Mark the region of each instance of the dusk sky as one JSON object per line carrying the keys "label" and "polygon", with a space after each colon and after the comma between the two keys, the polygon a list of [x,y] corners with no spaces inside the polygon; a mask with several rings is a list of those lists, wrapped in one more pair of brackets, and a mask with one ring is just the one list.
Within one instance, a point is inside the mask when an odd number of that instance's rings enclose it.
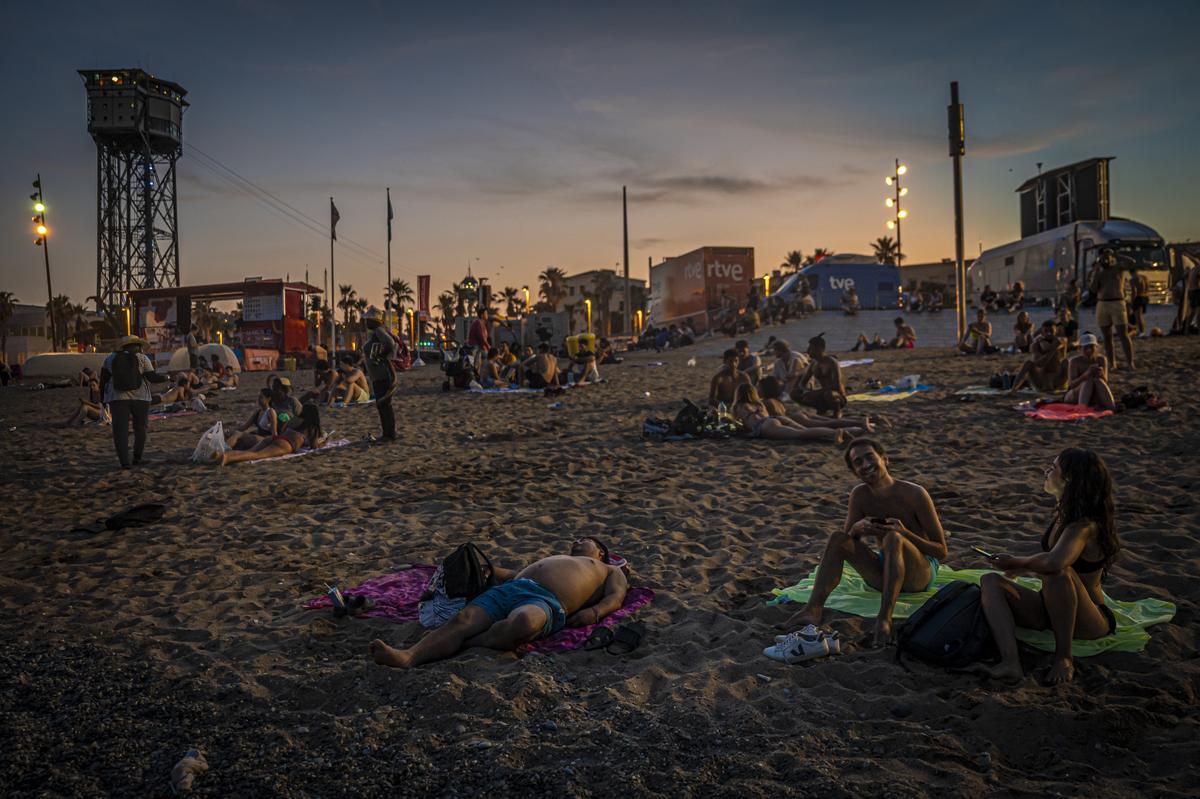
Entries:
{"label": "dusk sky", "polygon": [[[6,4],[0,22],[4,123],[1,129],[0,287],[27,302],[47,301],[41,252],[32,242],[28,195],[35,172],[42,173],[47,196],[54,289],[79,302],[95,291],[96,151],[86,128],[84,87],[75,69],[140,67],[188,89],[184,141],[326,224],[330,194],[342,212],[339,233],[375,251],[376,257],[338,247],[337,278],[379,304],[385,280],[385,187],[391,187],[394,210],[393,274],[414,284],[416,274],[432,273],[434,296],[464,274],[468,262],[496,287],[530,285],[548,264],[573,272],[614,266],[621,258],[621,185],[630,189],[631,275],[646,278],[648,262],[706,245],[753,245],[759,274],[778,265],[788,249],[870,252],[870,241],[887,234],[884,178],[897,156],[910,167],[903,242],[910,263],[953,256],[952,182],[945,121],[950,80],[959,80],[966,111],[965,207],[967,254],[1018,238],[1017,186],[1037,170],[1100,155],[1112,156],[1112,211],[1148,224],[1169,240],[1200,239],[1200,3],[685,3],[310,3],[255,0],[249,2]],[[329,261],[328,239],[281,218],[204,167],[201,156],[187,149],[180,163],[179,244],[184,284],[309,274],[318,286]]]}

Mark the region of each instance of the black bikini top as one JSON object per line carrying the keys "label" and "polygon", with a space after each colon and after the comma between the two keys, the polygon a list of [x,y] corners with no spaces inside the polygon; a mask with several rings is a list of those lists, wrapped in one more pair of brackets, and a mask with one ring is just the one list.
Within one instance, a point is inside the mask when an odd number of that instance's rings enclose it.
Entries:
{"label": "black bikini top", "polygon": [[[1105,567],[1105,560],[1095,561],[1086,560],[1081,554],[1071,566],[1077,574],[1088,574],[1103,570]],[[1044,552],[1050,552],[1049,540],[1056,524],[1052,521],[1045,531],[1041,541],[1041,547]]]}

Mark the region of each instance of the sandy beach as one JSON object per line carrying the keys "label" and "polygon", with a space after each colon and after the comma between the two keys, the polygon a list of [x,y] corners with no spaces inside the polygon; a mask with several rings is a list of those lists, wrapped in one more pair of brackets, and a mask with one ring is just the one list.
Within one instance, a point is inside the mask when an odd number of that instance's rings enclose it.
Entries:
{"label": "sandy beach", "polygon": [[[673,417],[685,396],[702,402],[726,339],[668,353],[639,353],[603,370],[606,383],[567,393],[559,410],[546,397],[443,394],[436,366],[403,374],[396,402],[402,441],[373,447],[361,440],[379,427],[373,408],[333,410],[322,421],[352,445],[283,462],[210,467],[187,460],[201,433],[216,421],[242,424],[266,375],[245,373],[241,389],[216,396],[219,411],[152,422],[145,466],[118,471],[108,427],[57,428],[75,406],[77,389],[0,391],[0,548],[0,796],[167,796],[171,767],[193,745],[203,750],[210,766],[192,793],[200,797],[547,796],[1091,796],[1195,796],[1200,782],[1200,660],[1197,656],[1195,555],[1200,549],[1200,400],[1200,338],[1136,341],[1140,370],[1114,374],[1115,395],[1147,383],[1173,405],[1170,412],[1135,411],[1078,424],[1024,419],[1007,397],[960,402],[951,391],[1020,365],[1020,356],[954,357],[947,348],[869,353],[876,363],[845,371],[852,387],[916,372],[938,389],[882,408],[897,427],[879,436],[891,451],[892,472],[929,488],[950,538],[950,566],[981,567],[968,544],[1017,553],[1034,552],[1052,505],[1041,489],[1044,467],[1064,445],[1094,447],[1114,469],[1123,553],[1104,586],[1114,598],[1164,598],[1179,606],[1174,621],[1151,628],[1147,650],[1078,659],[1075,683],[1052,690],[1031,679],[1011,690],[915,664],[907,672],[886,652],[858,649],[804,666],[784,666],[761,655],[795,609],[767,605],[771,588],[791,585],[811,571],[829,533],[842,523],[853,478],[834,446],[772,444],[754,440],[655,443],[640,438],[644,417]],[[461,542],[476,541],[501,565],[518,566],[557,551],[583,533],[601,537],[631,562],[633,584],[655,588],[656,600],[636,616],[649,627],[640,648],[622,658],[596,651],[519,657],[479,651],[403,674],[370,663],[366,644],[378,636],[398,646],[417,639],[420,625],[342,618],[300,607],[329,583],[346,586],[410,563],[434,563]],[[156,500],[170,507],[162,523],[119,532],[69,532],[135,503]],[[758,332],[752,345],[780,333],[799,346],[824,323],[812,319]],[[870,620],[829,612],[825,621],[851,640],[870,626]],[[1022,650],[1030,673],[1049,659],[1045,653]],[[294,384],[307,388],[311,374],[293,373]]]}

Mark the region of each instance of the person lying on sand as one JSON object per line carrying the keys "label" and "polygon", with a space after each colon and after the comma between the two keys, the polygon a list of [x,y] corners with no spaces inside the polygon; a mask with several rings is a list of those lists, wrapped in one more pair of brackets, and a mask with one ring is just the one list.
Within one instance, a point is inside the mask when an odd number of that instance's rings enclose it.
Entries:
{"label": "person lying on sand", "polygon": [[715,407],[722,403],[730,406],[734,403],[737,388],[742,385],[752,385],[749,375],[741,371],[739,358],[736,349],[726,349],[723,354],[723,364],[721,368],[711,380],[708,401],[709,406]]}
{"label": "person lying on sand", "polygon": [[154,398],[156,404],[167,405],[179,402],[186,402],[191,400],[194,395],[194,392],[190,384],[190,373],[182,373],[177,376],[174,387],[160,395]]}
{"label": "person lying on sand", "polygon": [[1109,410],[1116,410],[1116,404],[1107,381],[1108,377],[1108,362],[1104,355],[1098,354],[1098,342],[1095,334],[1085,333],[1080,336],[1080,353],[1072,357],[1068,362],[1068,388],[1063,401],[1069,404],[1079,404]]}
{"label": "person lying on sand", "polygon": [[320,423],[319,410],[316,405],[310,403],[304,405],[299,415],[290,421],[278,434],[262,439],[249,450],[223,452],[214,455],[214,461],[223,466],[231,463],[260,460],[282,456],[296,452],[305,447],[317,448],[323,445],[324,439]]}
{"label": "person lying on sand", "polygon": [[[1072,639],[1092,640],[1115,634],[1117,618],[1105,604],[1100,582],[1122,548],[1115,525],[1114,487],[1104,459],[1088,449],[1066,448],[1045,471],[1044,490],[1056,499],[1053,517],[1041,539],[1041,552],[1028,556],[993,554],[988,563],[1005,574],[986,573],[981,580],[982,607],[1002,659],[995,667],[979,664],[972,670],[994,679],[1014,682],[1022,678],[1015,628],[1054,631],[1055,655],[1045,678],[1048,684],[1066,683],[1073,678]],[[1009,578],[1023,573],[1042,579],[1041,589],[1037,591],[1018,585]]]}
{"label": "person lying on sand", "polygon": [[330,404],[340,400],[348,404],[367,402],[370,398],[370,388],[364,372],[356,365],[355,357],[349,353],[344,353],[339,357],[338,370],[333,389],[330,394]]}
{"label": "person lying on sand", "polygon": [[844,430],[822,427],[806,427],[785,415],[774,415],[761,398],[754,386],[747,383],[738,387],[735,397],[732,414],[746,429],[750,437],[771,440],[821,441],[841,443],[854,434]]}
{"label": "person lying on sand", "polygon": [[[798,404],[815,408],[819,414],[839,416],[846,404],[846,392],[838,359],[826,353],[826,344],[823,333],[809,340],[807,354],[811,360],[790,396]],[[811,381],[816,381],[818,388],[806,388]]]}
{"label": "person lying on sand", "polygon": [[227,437],[227,443],[232,449],[250,450],[264,439],[272,438],[279,433],[278,415],[271,406],[272,392],[271,388],[262,388],[258,398],[258,405],[247,421],[239,430],[231,432]]}
{"label": "person lying on sand", "polygon": [[495,568],[496,577],[503,581],[474,598],[452,619],[406,650],[395,649],[377,638],[368,645],[369,654],[377,664],[400,668],[408,668],[451,657],[463,649],[478,646],[506,652],[553,633],[565,626],[580,627],[595,624],[622,606],[628,587],[627,578],[620,567],[607,563],[607,550],[593,538],[585,537],[572,542],[569,555],[556,555],[544,558],[517,572]]}
{"label": "person lying on sand", "polygon": [[557,357],[551,353],[549,343],[543,342],[538,345],[538,354],[524,363],[523,367],[528,379],[529,387],[537,389],[556,388],[560,386],[560,378]]}
{"label": "person lying on sand", "polygon": [[818,566],[812,594],[802,610],[789,623],[794,626],[820,625],[825,602],[842,579],[843,563],[850,562],[867,585],[881,592],[880,608],[871,640],[875,647],[892,642],[893,628],[892,615],[899,593],[925,591],[933,584],[940,562],[948,556],[944,532],[932,499],[922,486],[891,477],[887,454],[879,442],[866,437],[852,440],[844,453],[847,466],[862,482],[850,491],[847,516],[843,527],[830,536]]}
{"label": "person lying on sand", "polygon": [[991,346],[992,325],[987,320],[986,310],[982,307],[977,310],[977,319],[969,325],[958,345],[959,351],[968,354],[980,354],[988,351]]}
{"label": "person lying on sand", "polygon": [[860,350],[865,351],[872,351],[886,348],[886,346],[880,335],[876,334],[873,340],[868,340],[865,333],[860,333],[854,346],[850,351],[855,352]]}
{"label": "person lying on sand", "polygon": [[1024,363],[1013,382],[1010,392],[1015,393],[1026,385],[1031,385],[1039,391],[1054,392],[1062,391],[1066,384],[1066,341],[1058,336],[1055,320],[1047,319],[1042,324],[1037,335],[1030,345],[1031,358]]}
{"label": "person lying on sand", "polygon": [[772,416],[784,416],[807,428],[821,428],[844,429],[854,434],[861,432],[874,432],[876,424],[888,429],[892,428],[892,423],[882,414],[871,417],[866,415],[859,417],[842,416],[838,418],[825,417],[798,410],[788,411],[782,400],[783,395],[782,384],[774,375],[762,379],[757,387],[763,402]]}

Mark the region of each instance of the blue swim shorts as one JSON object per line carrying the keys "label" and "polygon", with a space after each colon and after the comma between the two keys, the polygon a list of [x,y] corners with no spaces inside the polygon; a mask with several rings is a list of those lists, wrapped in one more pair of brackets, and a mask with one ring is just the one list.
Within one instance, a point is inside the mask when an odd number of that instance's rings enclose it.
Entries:
{"label": "blue swim shorts", "polygon": [[[925,556],[929,563],[931,574],[929,584],[921,591],[927,591],[932,588],[936,580],[940,564],[938,560],[930,556]],[[877,551],[877,557],[882,568],[884,561],[884,555],[882,551]]]}
{"label": "blue swim shorts", "polygon": [[566,614],[555,594],[537,582],[526,578],[522,578],[503,583],[487,590],[472,600],[467,604],[480,606],[495,622],[504,619],[517,608],[531,605],[541,608],[547,615],[547,622],[535,638],[541,638],[560,630],[566,623]]}

